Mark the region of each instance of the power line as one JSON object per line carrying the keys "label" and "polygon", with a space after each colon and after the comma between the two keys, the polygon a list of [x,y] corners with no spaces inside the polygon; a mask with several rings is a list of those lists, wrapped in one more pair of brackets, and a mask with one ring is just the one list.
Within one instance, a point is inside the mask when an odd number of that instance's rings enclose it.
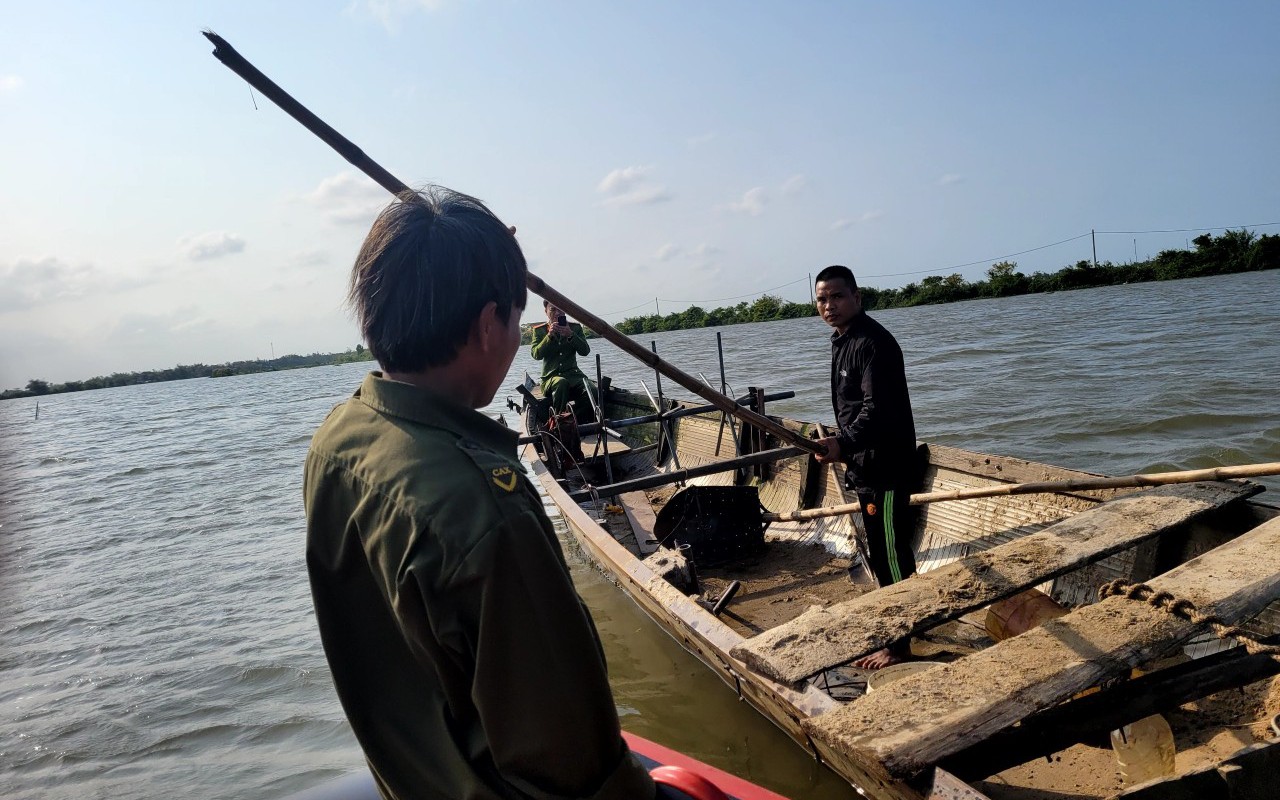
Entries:
{"label": "power line", "polygon": [[728,300],[732,300],[764,294],[793,285],[807,279],[802,277],[782,285],[768,289],[736,296],[716,299],[700,300],[673,300],[663,299],[664,302],[677,303],[689,303],[693,304],[702,303],[723,302]]}
{"label": "power line", "polygon": [[[715,303],[734,300],[766,294],[807,280],[805,276],[782,285],[768,289],[753,292],[736,296],[716,299],[696,300],[686,300],[662,298],[657,298],[660,302],[680,304],[685,303],[693,305],[704,303]],[[647,301],[629,309],[606,313],[601,316],[612,316],[634,310],[648,305]]]}
{"label": "power line", "polygon": [[[1280,221],[1247,225],[1241,225],[1176,229],[1160,229],[1129,231],[1105,231],[1099,230],[1087,232],[1052,243],[1004,255],[982,259],[946,267],[921,270],[859,276],[860,280],[868,278],[886,278],[925,274],[933,274],[996,262],[1066,244],[1095,234],[1114,235],[1132,235],[1213,231],[1280,226]],[[661,302],[696,305],[703,303],[716,303],[763,295],[795,284],[808,279],[801,278],[769,289],[730,297],[702,300],[687,300],[655,298]],[[626,313],[648,305],[647,301],[630,308],[605,314],[601,316],[613,316]]]}
{"label": "power line", "polygon": [[1090,231],[1076,236],[1053,243],[1010,254],[988,258],[942,268],[935,268],[924,270],[874,275],[867,275],[861,277],[865,278],[896,277],[900,276],[943,272],[998,261],[1053,247],[1090,236]]}
{"label": "power line", "polygon": [[1227,230],[1274,226],[1280,225],[1280,222],[1271,222],[1249,225],[1245,225],[1180,229],[1170,229],[1135,231],[1105,231],[1099,230],[1095,233],[1102,234],[1116,234],[1127,235],[1161,233],[1190,232]]}

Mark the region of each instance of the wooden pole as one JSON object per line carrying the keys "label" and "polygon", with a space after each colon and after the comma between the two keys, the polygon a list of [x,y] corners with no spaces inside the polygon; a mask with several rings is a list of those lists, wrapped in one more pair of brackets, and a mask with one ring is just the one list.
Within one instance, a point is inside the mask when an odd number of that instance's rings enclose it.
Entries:
{"label": "wooden pole", "polygon": [[[717,410],[716,406],[708,404],[681,408],[666,412],[608,421],[608,428],[617,429],[642,424],[678,419],[683,417],[709,413]],[[770,402],[794,398],[794,391],[766,394],[765,399]],[[584,435],[598,433],[601,429],[600,423],[588,423],[579,427],[579,432]],[[517,445],[523,445],[541,441],[540,435],[535,434],[521,436],[517,440]],[[737,399],[738,404],[748,403],[749,396]],[[632,452],[637,450],[633,447]]]}
{"label": "wooden pole", "polygon": [[[613,481],[613,474],[608,449],[608,440],[609,432],[604,412],[604,403],[601,354],[597,353],[595,359],[597,377],[596,390],[598,401],[594,403],[598,422],[600,426],[598,441],[602,444],[607,479],[611,484]],[[591,393],[588,386],[588,394],[590,398]]]}
{"label": "wooden pole", "polygon": [[[1163,473],[1148,473],[1114,477],[1083,478],[1053,481],[1004,484],[966,489],[915,494],[909,499],[912,505],[1000,496],[1125,488],[1267,476],[1280,474],[1280,462],[1266,463]],[[861,511],[860,503],[855,502],[837,506],[778,513],[766,513],[762,516],[767,522],[800,521],[852,514]]]}
{"label": "wooden pole", "polygon": [[[690,375],[664,361],[624,334],[547,284],[532,272],[527,272],[526,287],[535,294],[549,301],[621,349],[722,410],[770,432],[782,441],[814,454],[824,451],[815,442],[787,429],[781,424],[739,406],[731,399],[703,385]],[[221,37],[211,31],[204,31],[203,35],[216,46],[212,54],[225,65],[345,158],[349,162],[403,202],[417,202],[418,195],[405,184],[371,159],[366,154],[274,83],[242,56]]]}
{"label": "wooden pole", "polygon": [[[603,497],[675,483],[681,483],[689,479],[798,456],[804,453],[797,448],[785,447],[757,452],[737,458],[637,478],[613,484],[576,490],[568,493],[568,497],[576,502],[590,499],[594,494]],[[734,487],[743,491],[753,491],[751,487]]]}

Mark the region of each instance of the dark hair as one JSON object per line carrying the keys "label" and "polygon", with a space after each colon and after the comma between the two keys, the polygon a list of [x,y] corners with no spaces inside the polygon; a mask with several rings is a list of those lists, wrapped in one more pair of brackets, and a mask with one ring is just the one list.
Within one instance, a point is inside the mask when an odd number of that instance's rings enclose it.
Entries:
{"label": "dark hair", "polygon": [[850,269],[841,265],[831,265],[820,271],[815,279],[815,285],[820,282],[830,281],[834,279],[842,279],[846,282],[850,291],[856,291],[858,287],[855,277]]}
{"label": "dark hair", "polygon": [[495,301],[500,318],[508,322],[513,308],[525,308],[527,263],[513,234],[480,200],[432,185],[408,198],[395,201],[381,212],[366,237],[353,267],[348,298],[368,347],[383,369],[394,372],[413,372],[451,362],[469,337],[471,325],[488,302]]}

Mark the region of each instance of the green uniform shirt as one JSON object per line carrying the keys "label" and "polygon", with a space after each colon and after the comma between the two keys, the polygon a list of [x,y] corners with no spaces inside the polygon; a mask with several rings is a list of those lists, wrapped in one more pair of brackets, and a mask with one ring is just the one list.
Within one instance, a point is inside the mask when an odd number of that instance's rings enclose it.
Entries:
{"label": "green uniform shirt", "polygon": [[318,625],[339,697],[384,798],[652,798],[653,784],[622,741],[598,634],[572,584],[559,542],[515,454],[516,434],[484,415],[413,386],[388,380],[374,371],[352,398],[334,408],[313,438],[303,477],[308,530],[307,561]]}
{"label": "green uniform shirt", "polygon": [[533,326],[531,354],[534,359],[543,361],[542,380],[544,384],[551,378],[574,379],[586,382],[586,378],[577,365],[576,357],[589,355],[590,347],[582,327],[579,323],[569,323],[573,335],[567,338],[549,335],[549,325],[544,323]]}

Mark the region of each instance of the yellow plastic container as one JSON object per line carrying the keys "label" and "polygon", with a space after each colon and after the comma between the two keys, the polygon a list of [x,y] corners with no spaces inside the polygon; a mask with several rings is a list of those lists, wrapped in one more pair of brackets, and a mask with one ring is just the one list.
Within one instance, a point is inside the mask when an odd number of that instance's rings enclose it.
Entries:
{"label": "yellow plastic container", "polygon": [[1163,716],[1156,714],[1136,721],[1111,732],[1111,743],[1117,758],[1118,768],[1126,786],[1131,786],[1157,778],[1174,774],[1176,749],[1173,734],[1169,725]]}
{"label": "yellow plastic container", "polygon": [[929,669],[940,664],[942,662],[928,661],[909,661],[893,665],[870,673],[867,679],[867,691],[870,692],[883,687],[890,683]]}
{"label": "yellow plastic container", "polygon": [[1066,615],[1069,611],[1046,594],[1036,589],[1029,589],[1018,594],[992,604],[988,609],[985,621],[985,628],[993,640],[1000,641],[1030,630],[1049,620]]}

